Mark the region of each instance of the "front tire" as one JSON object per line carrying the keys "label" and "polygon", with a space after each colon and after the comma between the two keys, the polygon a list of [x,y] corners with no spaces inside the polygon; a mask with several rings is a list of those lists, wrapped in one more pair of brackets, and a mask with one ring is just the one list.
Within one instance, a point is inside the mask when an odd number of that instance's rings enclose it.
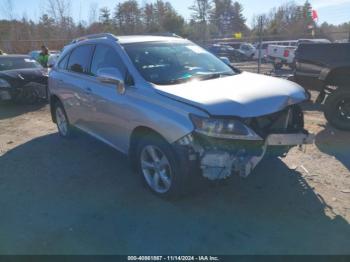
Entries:
{"label": "front tire", "polygon": [[181,169],[181,164],[174,149],[162,138],[157,135],[148,135],[139,142],[137,149],[136,159],[137,163],[137,169],[139,174],[142,178],[147,188],[156,195],[161,197],[168,198],[179,197],[185,192],[188,185],[188,178],[185,173]]}
{"label": "front tire", "polygon": [[343,88],[339,88],[328,96],[325,103],[325,116],[328,122],[336,128],[341,130],[350,131],[350,88],[347,89]]}
{"label": "front tire", "polygon": [[69,122],[67,115],[61,102],[56,102],[55,106],[54,107],[54,111],[56,123],[59,133],[60,136],[64,138],[71,138],[73,133],[72,127]]}

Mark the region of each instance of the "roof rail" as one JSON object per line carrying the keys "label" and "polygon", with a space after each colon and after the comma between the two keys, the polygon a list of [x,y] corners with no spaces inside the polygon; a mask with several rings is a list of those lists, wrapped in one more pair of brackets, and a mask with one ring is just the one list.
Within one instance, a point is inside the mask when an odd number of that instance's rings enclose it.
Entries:
{"label": "roof rail", "polygon": [[108,33],[103,33],[99,34],[94,34],[81,37],[78,38],[73,40],[71,43],[72,44],[77,43],[82,41],[91,39],[106,38],[112,40],[118,41],[118,39],[115,35]]}
{"label": "roof rail", "polygon": [[149,34],[150,33],[142,34],[148,36],[153,36],[168,37],[182,38],[184,38],[174,33],[168,32],[162,32],[164,33],[159,33],[151,34],[153,33]]}

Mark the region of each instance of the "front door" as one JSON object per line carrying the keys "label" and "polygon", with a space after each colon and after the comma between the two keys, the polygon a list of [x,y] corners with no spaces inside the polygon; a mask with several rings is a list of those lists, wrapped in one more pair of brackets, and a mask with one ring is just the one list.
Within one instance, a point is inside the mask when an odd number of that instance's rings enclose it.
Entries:
{"label": "front door", "polygon": [[129,129],[130,113],[128,113],[128,89],[125,94],[118,92],[116,85],[112,84],[102,83],[97,79],[99,70],[107,68],[116,68],[125,76],[127,71],[125,66],[117,52],[113,47],[106,44],[97,44],[91,65],[91,72],[92,78],[90,85],[93,95],[93,103],[94,113],[93,117],[94,121],[92,128],[94,133],[106,141],[122,151],[127,148]]}

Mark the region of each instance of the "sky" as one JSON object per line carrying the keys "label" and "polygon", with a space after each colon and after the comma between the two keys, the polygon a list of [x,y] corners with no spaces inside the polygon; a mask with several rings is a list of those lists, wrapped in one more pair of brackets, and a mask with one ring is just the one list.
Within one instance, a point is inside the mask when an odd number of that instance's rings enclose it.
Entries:
{"label": "sky", "polygon": [[[350,0],[309,0],[313,7],[313,8],[317,10],[319,15],[319,23],[326,22],[334,24],[340,24],[346,22],[350,22]],[[72,15],[75,21],[84,20],[88,21],[90,5],[97,4],[99,8],[104,7],[114,8],[118,2],[122,2],[122,0],[71,0],[72,10]],[[24,15],[28,18],[35,20],[45,11],[46,0],[12,0],[14,7],[16,17],[21,17]],[[251,25],[253,16],[259,14],[267,12],[272,8],[276,7],[289,1],[273,0],[238,0],[244,6],[244,14],[248,21],[249,26]],[[193,0],[168,0],[179,13],[187,19],[191,18],[191,11],[187,8],[192,5]],[[4,18],[3,5],[7,0],[0,0],[0,18]],[[141,5],[153,1],[151,0],[138,0]],[[301,4],[305,2],[305,0],[295,0],[296,3]]]}

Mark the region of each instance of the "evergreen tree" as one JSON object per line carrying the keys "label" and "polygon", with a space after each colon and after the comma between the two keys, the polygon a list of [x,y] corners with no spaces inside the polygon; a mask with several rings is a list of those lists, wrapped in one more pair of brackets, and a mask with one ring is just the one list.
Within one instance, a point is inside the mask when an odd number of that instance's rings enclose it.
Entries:
{"label": "evergreen tree", "polygon": [[189,9],[192,10],[192,21],[198,25],[194,25],[197,26],[199,31],[199,37],[203,40],[207,40],[205,39],[209,38],[208,31],[208,26],[209,28],[208,22],[212,8],[211,3],[209,0],[195,0],[193,5]]}
{"label": "evergreen tree", "polygon": [[106,7],[104,7],[100,9],[100,14],[99,18],[101,23],[105,25],[110,25],[111,23],[111,15],[110,10]]}
{"label": "evergreen tree", "polygon": [[231,28],[234,33],[237,32],[245,33],[248,31],[248,27],[246,25],[246,19],[243,14],[243,6],[238,2],[234,2],[232,7]]}
{"label": "evergreen tree", "polygon": [[135,0],[129,0],[118,4],[115,11],[114,18],[116,23],[119,27],[119,31],[120,31],[124,34],[130,34],[141,33],[143,30],[141,20],[141,15],[142,13],[137,1]]}
{"label": "evergreen tree", "polygon": [[231,0],[214,0],[214,7],[211,16],[211,20],[212,22],[216,27],[217,32],[219,37],[231,37],[233,32],[232,28],[233,8]]}
{"label": "evergreen tree", "polygon": [[143,21],[146,32],[151,33],[159,32],[160,30],[160,26],[159,22],[157,18],[157,12],[156,8],[154,4],[150,3],[151,4],[146,4],[142,12]]}

